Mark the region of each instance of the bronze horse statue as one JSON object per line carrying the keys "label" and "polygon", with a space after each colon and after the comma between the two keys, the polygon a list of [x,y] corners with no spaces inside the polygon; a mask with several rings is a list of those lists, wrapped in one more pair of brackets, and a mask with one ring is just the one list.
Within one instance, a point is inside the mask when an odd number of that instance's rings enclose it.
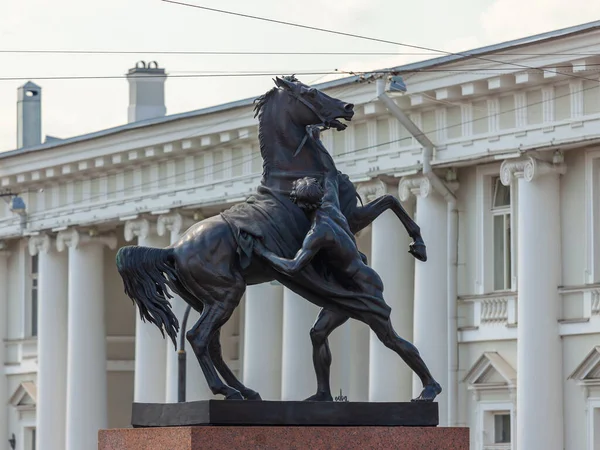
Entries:
{"label": "bronze horse statue", "polygon": [[[307,400],[332,401],[328,376],[332,359],[327,336],[350,317],[365,322],[385,345],[397,353],[421,379],[424,389],[415,401],[433,401],[441,390],[412,344],[400,338],[394,331],[389,318],[391,308],[384,302],[377,302],[367,293],[358,291],[349,284],[332,276],[327,260],[317,255],[307,267],[292,276],[282,274],[253,254],[254,244],[258,239],[263,247],[285,258],[292,258],[301,246],[311,224],[306,215],[289,197],[294,180],[308,176],[322,181],[326,171],[322,157],[331,158],[319,140],[308,139],[309,129],[315,126],[343,131],[346,127],[339,119],[350,121],[354,114],[354,105],[341,101],[302,83],[292,76],[274,79],[276,86],[256,100],[255,111],[259,121],[259,138],[263,167],[262,180],[255,193],[242,203],[193,225],[173,244],[165,248],[126,246],[118,250],[116,262],[126,293],[137,305],[142,320],[152,322],[175,343],[180,324],[171,309],[169,289],[202,315],[186,335],[212,392],[228,399],[261,400],[260,394],[240,383],[222,359],[219,331],[238,305],[247,286],[275,280],[323,309],[310,332],[313,348],[313,362],[318,381],[317,393]],[[421,261],[428,259],[419,228],[394,196],[384,195],[364,205],[348,177],[338,171],[339,199],[340,208],[354,234],[365,228],[386,210],[391,209],[402,223],[413,241],[408,251]]]}

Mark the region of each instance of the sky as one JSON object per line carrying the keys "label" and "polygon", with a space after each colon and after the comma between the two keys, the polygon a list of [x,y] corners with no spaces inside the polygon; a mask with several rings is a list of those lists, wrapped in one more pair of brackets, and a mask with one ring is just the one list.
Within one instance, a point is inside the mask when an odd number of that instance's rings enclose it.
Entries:
{"label": "sky", "polygon": [[[17,88],[28,80],[1,80],[8,77],[27,78],[42,87],[42,134],[65,138],[124,124],[127,120],[128,86],[125,78],[103,79],[37,80],[49,76],[122,76],[138,61],[157,61],[169,74],[255,72],[286,74],[306,72],[367,71],[435,57],[440,54],[402,54],[422,51],[391,44],[380,43],[239,17],[153,0],[106,0],[95,2],[76,0],[1,0],[0,5],[0,50],[62,50],[154,52],[192,51],[233,52],[389,52],[395,55],[269,55],[234,55],[116,54],[66,54],[0,53],[0,152],[16,148],[16,112]],[[587,0],[431,0],[419,2],[400,0],[346,0],[339,2],[316,0],[291,1],[283,0],[181,0],[189,3],[441,50],[448,52],[458,52],[600,19],[600,2]],[[272,76],[255,77],[168,78],[165,84],[167,115],[260,95],[273,86]],[[300,78],[305,83],[323,82],[333,76],[305,75]]]}

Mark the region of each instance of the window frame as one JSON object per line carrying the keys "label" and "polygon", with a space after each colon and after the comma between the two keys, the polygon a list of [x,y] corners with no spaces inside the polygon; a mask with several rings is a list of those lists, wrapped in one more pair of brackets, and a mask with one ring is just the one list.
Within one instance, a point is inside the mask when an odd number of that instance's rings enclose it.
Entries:
{"label": "window frame", "polygon": [[[23,339],[37,339],[38,330],[33,326],[34,316],[37,324],[39,326],[39,257],[38,255],[32,256],[29,251],[27,246],[23,245],[22,252],[23,259],[21,264],[22,270],[22,295],[23,300],[21,309],[22,313],[21,323],[22,325],[22,335]],[[34,276],[33,271],[33,264],[34,258],[37,258],[38,266],[38,271]],[[37,292],[37,305],[33,304],[34,300],[33,289],[34,291],[34,285]]]}
{"label": "window frame", "polygon": [[[512,450],[516,444],[516,416],[513,402],[508,401],[504,402],[494,402],[478,401],[478,408],[477,437],[477,443],[476,448],[479,450],[489,450],[494,449],[503,450],[508,448]],[[495,430],[494,417],[501,414],[510,416],[510,443],[495,443]]]}
{"label": "window frame", "polygon": [[476,171],[476,239],[475,284],[474,288],[475,294],[482,295],[501,292],[517,292],[517,266],[518,254],[517,241],[518,237],[517,228],[517,215],[518,191],[516,183],[513,179],[510,185],[510,206],[506,207],[505,213],[510,214],[510,251],[511,255],[510,262],[511,270],[509,288],[499,291],[494,289],[494,245],[493,222],[494,212],[492,208],[493,197],[492,180],[499,175],[501,162],[477,166]]}
{"label": "window frame", "polygon": [[593,284],[600,281],[600,150],[595,150],[591,151],[587,151],[585,157],[585,201],[586,223],[585,232],[586,238],[585,246],[587,255],[584,277],[584,283]]}
{"label": "window frame", "polygon": [[600,436],[595,436],[594,421],[594,414],[597,410],[600,414],[600,397],[589,397],[587,400],[586,428],[587,440],[587,446],[586,446],[588,450],[595,450],[594,444],[597,439],[600,443]]}
{"label": "window frame", "polygon": [[[39,330],[39,252],[38,254],[31,256],[30,262],[29,279],[29,296],[28,333],[29,337],[37,337]],[[35,273],[34,270],[34,260],[35,262]]]}
{"label": "window frame", "polygon": [[[509,205],[494,206],[499,185],[503,187],[499,176],[490,176],[491,188],[491,193],[490,210],[492,217],[491,223],[492,231],[492,292],[503,292],[508,290],[512,290],[512,234],[513,230],[512,225],[512,213],[511,209],[512,201],[512,194],[510,186],[508,187],[509,193]],[[503,288],[496,288],[496,223],[496,217],[503,217],[503,236],[502,240],[503,252]],[[508,225],[510,230],[510,234],[507,238],[507,220],[506,216],[508,216]],[[507,252],[509,255],[507,261]]]}

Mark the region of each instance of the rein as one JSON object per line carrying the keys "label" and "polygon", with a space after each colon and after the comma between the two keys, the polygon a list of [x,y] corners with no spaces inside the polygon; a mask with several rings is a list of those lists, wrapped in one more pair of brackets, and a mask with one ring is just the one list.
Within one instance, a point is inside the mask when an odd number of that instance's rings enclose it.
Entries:
{"label": "rein", "polygon": [[310,130],[313,128],[320,128],[321,131],[326,130],[330,128],[329,124],[329,120],[323,117],[321,113],[310,103],[308,102],[301,96],[292,91],[287,91],[290,96],[291,94],[294,98],[302,103],[312,111],[322,122],[318,124],[308,125],[306,128],[306,132],[301,141],[298,147],[294,153],[293,157],[297,156],[304,146],[309,137],[311,137]]}

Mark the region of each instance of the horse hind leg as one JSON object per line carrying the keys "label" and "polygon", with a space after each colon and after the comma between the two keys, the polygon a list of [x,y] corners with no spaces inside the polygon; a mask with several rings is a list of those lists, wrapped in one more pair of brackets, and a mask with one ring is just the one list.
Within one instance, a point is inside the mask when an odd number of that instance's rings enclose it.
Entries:
{"label": "horse hind leg", "polygon": [[186,337],[192,348],[198,360],[209,387],[215,395],[219,394],[224,395],[226,399],[236,399],[243,400],[243,396],[238,390],[224,384],[218,375],[209,353],[209,346],[211,337],[215,330],[217,330],[230,318],[236,305],[227,302],[221,303],[214,303],[206,304],[203,312],[200,318],[194,326],[187,332]]}
{"label": "horse hind leg", "polygon": [[[208,349],[209,355],[214,366],[227,384],[240,392],[245,399],[250,400],[261,400],[260,394],[242,384],[236,377],[227,365],[223,359],[220,338],[220,327],[213,332],[209,340]],[[190,305],[202,305],[201,315],[203,313],[204,305],[199,299],[197,299],[178,282],[174,284],[177,289],[177,293]]]}
{"label": "horse hind leg", "polygon": [[209,355],[215,367],[229,386],[239,391],[244,398],[248,400],[262,400],[262,399],[259,393],[247,387],[241,382],[237,378],[224,361],[222,355],[222,350],[220,340],[220,328],[214,331],[209,344]]}

